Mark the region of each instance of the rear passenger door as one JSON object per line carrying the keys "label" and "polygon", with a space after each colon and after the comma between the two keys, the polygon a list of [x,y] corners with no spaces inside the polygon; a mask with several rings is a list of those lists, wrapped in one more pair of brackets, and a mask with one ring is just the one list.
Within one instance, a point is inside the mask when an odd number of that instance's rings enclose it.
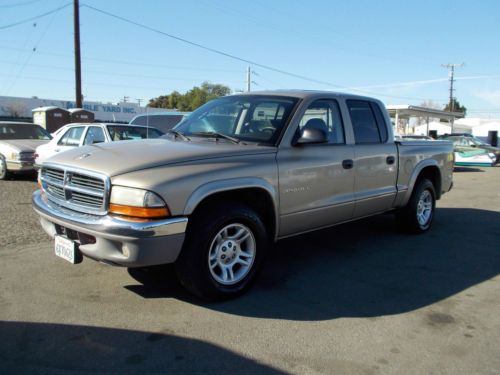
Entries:
{"label": "rear passenger door", "polygon": [[378,103],[366,100],[346,100],[347,107],[349,112],[355,140],[354,160],[355,174],[354,193],[355,191],[354,219],[386,210],[390,208],[395,198],[398,166],[397,147],[393,141],[389,142],[389,136],[386,122]]}

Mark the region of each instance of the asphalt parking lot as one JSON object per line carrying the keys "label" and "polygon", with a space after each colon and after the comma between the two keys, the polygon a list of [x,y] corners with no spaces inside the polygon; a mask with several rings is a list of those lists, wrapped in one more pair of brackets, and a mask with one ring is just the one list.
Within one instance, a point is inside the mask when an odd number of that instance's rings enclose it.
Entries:
{"label": "asphalt parking lot", "polygon": [[119,373],[207,373],[379,374],[499,374],[500,367],[500,167],[490,168],[463,168],[455,173],[455,188],[439,202],[433,229],[425,235],[409,236],[398,232],[392,215],[384,215],[283,241],[275,248],[254,288],[240,299],[218,304],[206,304],[193,299],[175,283],[168,268],[137,270],[110,267],[88,260],[74,266],[55,256],[52,242],[40,229],[30,201],[36,182],[26,178],[0,182],[0,373],[65,373],[69,371]]}

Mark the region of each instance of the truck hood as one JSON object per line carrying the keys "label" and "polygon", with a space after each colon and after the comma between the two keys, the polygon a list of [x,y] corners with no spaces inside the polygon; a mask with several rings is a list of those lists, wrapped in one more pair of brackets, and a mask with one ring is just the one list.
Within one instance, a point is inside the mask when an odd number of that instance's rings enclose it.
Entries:
{"label": "truck hood", "polygon": [[13,148],[17,150],[17,152],[35,152],[35,149],[39,146],[49,142],[49,140],[42,140],[26,139],[22,139],[20,140],[4,140],[0,141],[1,143],[6,144]]}
{"label": "truck hood", "polygon": [[47,159],[47,163],[55,163],[103,173],[111,177],[139,170],[179,163],[197,161],[195,160],[254,154],[271,153],[276,153],[275,147],[252,145],[242,145],[227,143],[223,141],[217,142],[210,140],[185,142],[165,139],[151,139],[149,140],[112,142],[86,146],[63,152]]}

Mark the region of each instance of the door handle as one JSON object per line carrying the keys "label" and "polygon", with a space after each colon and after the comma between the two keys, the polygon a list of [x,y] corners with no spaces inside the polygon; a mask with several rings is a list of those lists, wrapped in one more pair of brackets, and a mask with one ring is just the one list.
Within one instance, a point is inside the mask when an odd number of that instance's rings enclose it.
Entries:
{"label": "door handle", "polygon": [[349,169],[353,168],[354,163],[353,160],[349,159],[347,159],[342,161],[342,167],[345,169]]}
{"label": "door handle", "polygon": [[60,149],[54,149],[55,152],[60,152]]}
{"label": "door handle", "polygon": [[395,160],[395,157],[393,156],[388,156],[386,159],[387,164],[391,165],[394,164]]}

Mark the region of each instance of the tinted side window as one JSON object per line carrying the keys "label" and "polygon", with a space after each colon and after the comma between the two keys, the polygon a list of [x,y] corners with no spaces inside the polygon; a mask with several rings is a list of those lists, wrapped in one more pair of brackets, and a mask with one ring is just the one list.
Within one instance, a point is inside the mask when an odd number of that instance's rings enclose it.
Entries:
{"label": "tinted side window", "polygon": [[328,137],[328,143],[333,144],[341,144],[345,143],[344,135],[343,124],[338,105],[335,100],[325,100],[317,100],[310,104],[306,110],[299,124],[299,128],[302,129],[308,126],[323,128]]}
{"label": "tinted side window", "polygon": [[383,115],[380,108],[377,104],[371,102],[371,106],[376,118],[377,123],[382,142],[386,142],[388,138],[387,127],[387,125]]}
{"label": "tinted side window", "polygon": [[105,142],[105,136],[103,131],[102,128],[93,126],[88,128],[88,130],[84,140],[84,145],[88,145]]}
{"label": "tinted side window", "polygon": [[59,139],[58,145],[73,146],[78,146],[84,130],[84,127],[73,127],[66,132],[60,140]]}
{"label": "tinted side window", "polygon": [[355,141],[357,144],[364,143],[380,143],[381,139],[375,117],[369,102],[358,100],[347,100],[347,105],[349,109],[352,124],[355,137]]}

